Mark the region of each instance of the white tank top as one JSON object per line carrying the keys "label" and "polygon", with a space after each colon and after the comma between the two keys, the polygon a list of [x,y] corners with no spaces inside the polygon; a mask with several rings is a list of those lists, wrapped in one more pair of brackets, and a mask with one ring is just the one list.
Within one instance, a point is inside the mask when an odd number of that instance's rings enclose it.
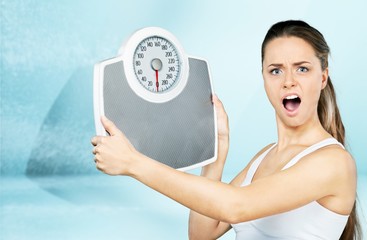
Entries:
{"label": "white tank top", "polygon": [[[329,210],[321,205],[316,201],[313,202],[296,209],[286,212],[250,221],[232,225],[236,233],[236,240],[253,239],[257,240],[270,239],[303,239],[307,240],[320,239],[339,239],[346,225],[349,215],[341,215]],[[282,170],[290,167],[297,163],[304,156],[318,149],[328,145],[337,144],[344,148],[335,138],[328,138],[307,148],[294,157]],[[250,185],[254,175],[261,162],[271,149],[272,149],[277,145],[275,144],[268,149],[255,160],[250,167],[242,186]]]}

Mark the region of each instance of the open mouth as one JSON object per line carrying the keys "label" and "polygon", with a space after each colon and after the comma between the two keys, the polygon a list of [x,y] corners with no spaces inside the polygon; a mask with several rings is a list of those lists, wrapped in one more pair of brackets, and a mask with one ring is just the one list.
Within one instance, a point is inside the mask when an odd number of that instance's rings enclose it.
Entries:
{"label": "open mouth", "polygon": [[285,109],[291,112],[295,111],[300,106],[301,100],[297,95],[289,95],[283,99],[283,105]]}

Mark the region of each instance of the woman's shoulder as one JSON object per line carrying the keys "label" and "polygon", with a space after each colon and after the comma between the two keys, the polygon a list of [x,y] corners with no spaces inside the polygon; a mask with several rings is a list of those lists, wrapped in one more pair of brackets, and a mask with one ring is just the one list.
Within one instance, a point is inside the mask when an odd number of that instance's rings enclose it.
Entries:
{"label": "woman's shoulder", "polygon": [[356,178],[356,167],[355,162],[353,158],[349,152],[339,145],[333,144],[321,148],[303,157],[302,161],[299,162],[300,167],[308,169],[312,171],[313,175],[319,173],[333,181],[347,181]]}
{"label": "woman's shoulder", "polygon": [[325,146],[309,154],[309,158],[312,159],[319,164],[323,162],[328,165],[330,164],[333,165],[342,166],[346,164],[349,165],[355,165],[354,159],[348,151],[339,145],[335,144]]}
{"label": "woman's shoulder", "polygon": [[303,160],[299,162],[300,166],[299,171],[306,170],[306,175],[310,181],[314,180],[319,189],[323,189],[328,193],[324,197],[319,199],[318,202],[325,207],[341,214],[348,214],[350,211],[355,199],[357,176],[356,164],[351,154],[339,145],[330,145],[319,149],[311,154],[307,155]]}

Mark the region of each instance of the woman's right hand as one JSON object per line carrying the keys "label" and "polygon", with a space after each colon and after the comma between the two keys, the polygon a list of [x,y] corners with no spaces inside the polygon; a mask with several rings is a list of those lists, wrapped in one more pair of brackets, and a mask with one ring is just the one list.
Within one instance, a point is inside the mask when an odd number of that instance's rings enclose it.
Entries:
{"label": "woman's right hand", "polygon": [[210,164],[203,167],[201,175],[210,179],[220,181],[221,179],[223,170],[227,155],[229,146],[229,123],[227,114],[222,103],[217,96],[213,93],[212,99],[216,112],[217,118],[217,122],[218,144],[218,150],[217,157],[216,161]]}
{"label": "woman's right hand", "polygon": [[218,95],[213,94],[212,100],[216,110],[217,118],[217,122],[218,140],[221,141],[229,141],[229,123],[227,114],[224,108],[223,104],[217,96]]}

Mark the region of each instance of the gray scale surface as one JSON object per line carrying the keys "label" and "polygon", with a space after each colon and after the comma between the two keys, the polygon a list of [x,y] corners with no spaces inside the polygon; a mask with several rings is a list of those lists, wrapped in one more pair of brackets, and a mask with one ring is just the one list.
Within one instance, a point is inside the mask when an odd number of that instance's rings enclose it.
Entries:
{"label": "gray scale surface", "polygon": [[186,87],[176,98],[164,103],[153,103],[142,99],[131,89],[127,82],[125,75],[122,61],[114,63],[105,67],[103,89],[105,115],[113,121],[119,129],[121,129],[136,149],[147,156],[174,168],[183,168],[200,163],[214,157],[215,153],[215,133],[214,112],[211,100],[211,88],[207,63],[199,59],[189,58],[189,76]]}

